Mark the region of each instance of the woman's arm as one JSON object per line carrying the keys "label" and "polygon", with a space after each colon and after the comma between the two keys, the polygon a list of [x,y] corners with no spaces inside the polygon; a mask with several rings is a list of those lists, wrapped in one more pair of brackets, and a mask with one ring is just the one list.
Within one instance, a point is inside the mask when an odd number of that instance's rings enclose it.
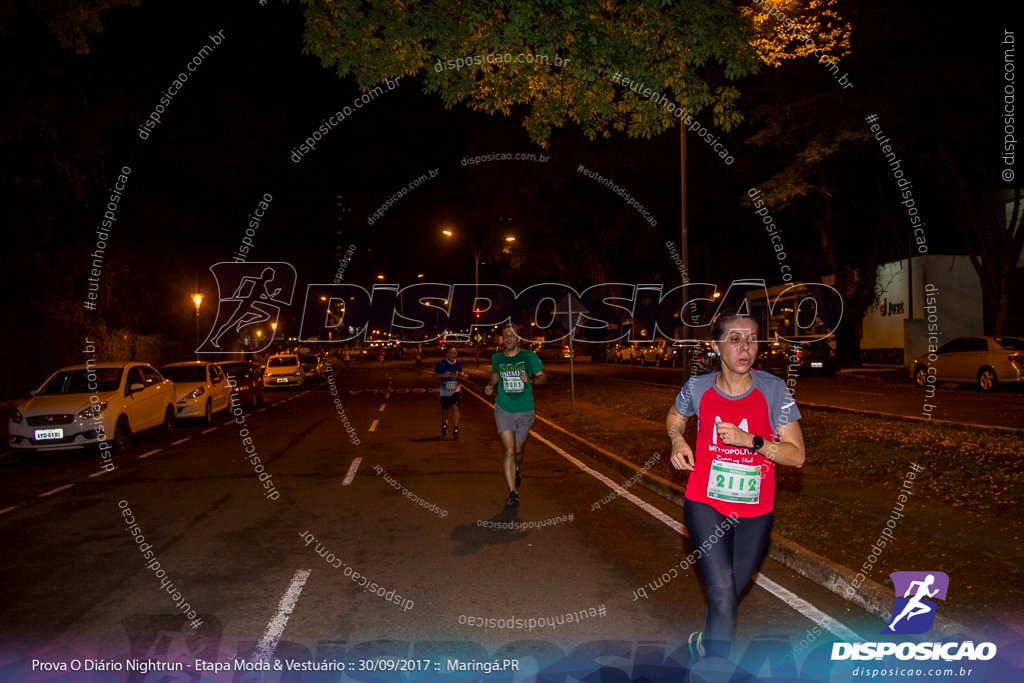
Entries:
{"label": "woman's arm", "polygon": [[[780,441],[775,442],[765,439],[763,446],[755,452],[779,464],[801,468],[805,461],[805,446],[799,422],[794,421],[778,428],[778,434]],[[715,425],[719,440],[727,445],[735,447],[752,448],[754,435],[741,429],[734,424],[725,422],[720,422]]]}
{"label": "woman's arm", "polygon": [[666,429],[672,444],[670,462],[674,468],[692,471],[695,465],[695,458],[692,449],[683,437],[690,418],[682,416],[673,404],[666,418]]}

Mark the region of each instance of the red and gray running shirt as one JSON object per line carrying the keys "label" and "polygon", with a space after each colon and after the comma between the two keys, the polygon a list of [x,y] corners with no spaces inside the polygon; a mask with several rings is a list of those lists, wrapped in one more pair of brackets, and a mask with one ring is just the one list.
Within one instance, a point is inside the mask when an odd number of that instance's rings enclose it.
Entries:
{"label": "red and gray running shirt", "polygon": [[733,423],[744,431],[763,437],[766,442],[778,440],[777,429],[800,419],[801,414],[784,380],[763,371],[751,370],[752,387],[742,395],[731,397],[720,392],[714,383],[719,373],[710,373],[689,378],[676,399],[676,409],[684,417],[697,415],[698,423],[694,471],[690,474],[685,493],[687,499],[708,504],[724,515],[735,514],[741,518],[759,516],[773,510],[775,487],[775,463],[767,458],[742,447],[727,446],[718,441],[715,423],[719,421]]}

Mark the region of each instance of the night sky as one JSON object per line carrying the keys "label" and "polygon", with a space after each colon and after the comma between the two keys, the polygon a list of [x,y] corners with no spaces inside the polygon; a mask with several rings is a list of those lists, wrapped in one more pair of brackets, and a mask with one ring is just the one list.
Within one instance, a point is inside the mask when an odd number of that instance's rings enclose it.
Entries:
{"label": "night sky", "polygon": [[[104,31],[89,36],[90,55],[77,55],[59,46],[33,11],[22,8],[3,39],[7,134],[2,141],[11,249],[5,255],[5,279],[22,326],[32,326],[39,310],[85,299],[95,233],[120,168],[131,168],[105,255],[102,291],[110,304],[103,313],[111,324],[174,337],[191,330],[191,291],[216,295],[208,267],[235,256],[262,196],[272,196],[246,260],[291,262],[298,271],[300,293],[308,283],[332,282],[341,253],[356,245],[343,280],[368,287],[382,274],[388,282],[472,282],[474,258],[469,245],[440,235],[447,227],[479,244],[497,244],[507,232],[518,237],[513,249],[502,257],[485,248],[480,278],[518,288],[550,280],[582,287],[607,281],[680,283],[665,242],[680,242],[679,129],[646,141],[623,136],[589,142],[574,126],[556,130],[546,150],[529,141],[520,112],[509,118],[475,113],[460,105],[446,111],[439,96],[422,94],[422,81],[410,76],[336,125],[296,164],[292,153],[323,121],[361,96],[352,79],[341,79],[302,52],[303,8],[296,2],[145,2],[103,12]],[[782,114],[801,109],[813,93],[830,93],[821,117],[858,121],[876,112],[907,159],[906,167],[929,214],[929,239],[936,254],[964,251],[952,223],[961,218],[935,168],[938,151],[929,141],[948,138],[949,148],[993,148],[1001,71],[1000,23],[1017,18],[986,12],[987,33],[963,34],[959,22],[932,3],[902,3],[896,8],[842,2],[838,10],[853,24],[853,53],[840,64],[856,87],[844,90],[818,65],[806,59],[742,80],[745,125],[718,134],[737,160],[728,167],[697,138],[689,138],[691,279],[725,285],[737,278],[765,278],[770,286],[781,283],[769,241],[742,196],[775,172],[794,149],[751,145],[751,136]],[[893,181],[872,142],[842,157],[829,181],[845,233],[884,242],[883,261],[905,255],[907,233]],[[799,210],[776,214],[798,277],[814,280],[826,274],[817,239]],[[138,133],[179,73],[218,34],[223,37],[173,96],[146,140]],[[582,165],[615,181],[647,208],[649,220],[577,169]],[[462,165],[466,157],[515,152],[549,156],[546,162],[494,161],[474,166]],[[431,170],[436,176],[401,198],[370,226],[367,220],[389,197]],[[868,223],[893,226],[881,239],[863,226]]]}

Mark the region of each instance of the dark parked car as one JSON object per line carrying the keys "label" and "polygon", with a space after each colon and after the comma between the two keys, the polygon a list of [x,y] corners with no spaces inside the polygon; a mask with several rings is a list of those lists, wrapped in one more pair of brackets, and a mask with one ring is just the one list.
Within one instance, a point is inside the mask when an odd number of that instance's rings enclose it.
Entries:
{"label": "dark parked car", "polygon": [[791,342],[787,341],[764,341],[760,343],[758,365],[759,369],[781,376],[794,375],[808,376],[818,375],[834,377],[837,367],[835,354],[827,340],[801,340],[797,338]]}
{"label": "dark parked car", "polygon": [[263,370],[258,363],[249,360],[219,362],[217,364],[233,384],[232,389],[232,403],[253,407],[263,404],[263,385],[262,381]]}

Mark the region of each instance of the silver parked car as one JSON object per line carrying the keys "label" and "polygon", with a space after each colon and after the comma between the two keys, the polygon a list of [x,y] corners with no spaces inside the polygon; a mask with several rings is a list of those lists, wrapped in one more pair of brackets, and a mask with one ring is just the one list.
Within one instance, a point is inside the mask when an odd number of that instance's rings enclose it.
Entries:
{"label": "silver parked car", "polygon": [[921,387],[927,386],[929,375],[935,376],[933,381],[968,384],[976,383],[985,391],[993,391],[1000,385],[1024,385],[1024,339],[1017,337],[993,336],[971,336],[953,339],[936,350],[934,354],[926,353],[916,358],[911,364],[911,377]]}

